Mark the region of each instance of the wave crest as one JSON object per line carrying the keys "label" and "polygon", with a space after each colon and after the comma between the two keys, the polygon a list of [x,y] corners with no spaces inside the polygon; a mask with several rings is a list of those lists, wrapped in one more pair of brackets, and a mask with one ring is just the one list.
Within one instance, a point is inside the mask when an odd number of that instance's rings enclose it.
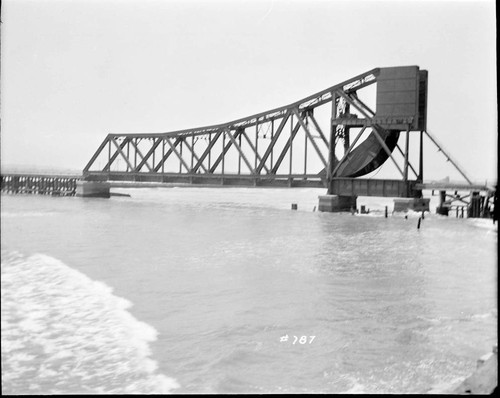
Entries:
{"label": "wave crest", "polygon": [[127,310],[132,304],[128,300],[115,296],[108,285],[94,280],[54,258],[43,254],[37,254],[27,257],[15,253],[2,251],[1,310],[2,343],[3,391],[7,393],[51,394],[74,393],[168,393],[179,386],[175,380],[157,372],[158,363],[150,358],[151,352],[149,343],[157,339],[157,331],[151,326],[134,318]]}

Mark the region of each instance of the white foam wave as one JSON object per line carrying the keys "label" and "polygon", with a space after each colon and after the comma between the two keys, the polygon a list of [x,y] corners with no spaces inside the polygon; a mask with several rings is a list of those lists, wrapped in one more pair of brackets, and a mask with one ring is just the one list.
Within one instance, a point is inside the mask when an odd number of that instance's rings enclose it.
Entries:
{"label": "white foam wave", "polygon": [[363,385],[359,383],[354,383],[349,389],[341,392],[340,394],[366,394],[366,387]]}
{"label": "white foam wave", "polygon": [[498,232],[498,222],[493,223],[493,219],[483,218],[470,218],[466,220],[468,221],[467,222],[476,227],[486,229],[493,232]]}
{"label": "white foam wave", "polygon": [[474,319],[484,319],[493,317],[497,317],[497,313],[496,309],[494,309],[489,312],[480,314],[475,314],[471,315],[471,318]]}
{"label": "white foam wave", "polygon": [[153,327],[136,319],[126,310],[132,306],[130,302],[112,294],[112,289],[104,283],[95,281],[52,257],[41,254],[25,257],[15,253],[2,252],[1,308],[2,342],[3,391],[7,393],[40,393],[45,394],[80,393],[168,393],[179,386],[176,381],[157,372],[157,363],[150,358],[151,352],[149,343],[156,340],[157,332]]}
{"label": "white foam wave", "polygon": [[453,322],[458,323],[456,322],[461,322],[475,320],[486,320],[490,318],[497,318],[497,309],[494,308],[489,311],[484,313],[470,314],[462,313],[461,315],[453,317],[447,316],[439,316],[434,318],[430,318],[422,316],[417,317],[417,318],[430,323],[434,325],[439,324],[444,322],[448,323]]}

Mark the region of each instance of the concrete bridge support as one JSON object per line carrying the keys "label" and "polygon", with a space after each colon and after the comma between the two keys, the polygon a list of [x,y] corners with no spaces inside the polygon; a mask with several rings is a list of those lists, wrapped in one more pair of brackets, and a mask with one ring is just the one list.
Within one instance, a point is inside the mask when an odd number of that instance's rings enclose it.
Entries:
{"label": "concrete bridge support", "polygon": [[329,195],[320,195],[319,198],[319,203],[318,210],[322,212],[338,212],[356,210],[356,206],[357,196],[351,196]]}
{"label": "concrete bridge support", "polygon": [[77,181],[76,190],[76,197],[87,197],[106,198],[110,198],[110,183],[106,182],[86,181]]}
{"label": "concrete bridge support", "polygon": [[394,198],[394,212],[405,212],[409,210],[416,211],[414,212],[430,211],[429,202],[430,204],[430,199],[426,198]]}

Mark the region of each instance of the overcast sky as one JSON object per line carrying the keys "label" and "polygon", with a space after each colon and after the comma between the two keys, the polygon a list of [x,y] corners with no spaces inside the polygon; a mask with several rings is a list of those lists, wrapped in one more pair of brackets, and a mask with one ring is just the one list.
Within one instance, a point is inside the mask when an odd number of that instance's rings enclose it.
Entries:
{"label": "overcast sky", "polygon": [[[3,0],[2,5],[1,48],[1,166],[52,167],[81,170],[108,133],[131,132],[164,132],[225,122],[291,103],[306,96],[376,67],[415,65],[429,71],[428,112],[427,127],[475,180],[496,179],[497,161],[496,25],[494,1],[263,1],[216,1],[93,0]],[[427,179],[453,175],[442,157],[436,157],[436,149],[429,147],[425,172]]]}

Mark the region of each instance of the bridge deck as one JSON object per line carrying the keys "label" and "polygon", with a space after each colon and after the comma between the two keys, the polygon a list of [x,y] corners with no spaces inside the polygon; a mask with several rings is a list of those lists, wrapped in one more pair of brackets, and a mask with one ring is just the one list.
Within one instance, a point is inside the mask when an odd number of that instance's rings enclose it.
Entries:
{"label": "bridge deck", "polygon": [[304,174],[278,175],[211,174],[193,173],[186,173],[182,174],[174,173],[148,173],[142,172],[138,173],[128,172],[87,172],[83,174],[86,181],[96,181],[125,182],[148,183],[160,183],[207,186],[235,186],[258,187],[301,187],[322,188],[326,188],[326,182],[324,178],[315,174],[311,175]]}

